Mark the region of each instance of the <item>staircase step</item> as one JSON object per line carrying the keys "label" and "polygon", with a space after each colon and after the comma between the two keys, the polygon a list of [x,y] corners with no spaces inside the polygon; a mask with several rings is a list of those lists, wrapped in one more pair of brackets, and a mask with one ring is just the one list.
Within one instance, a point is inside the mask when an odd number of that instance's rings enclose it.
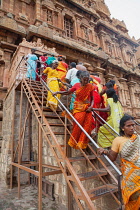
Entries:
{"label": "staircase step", "polygon": [[[35,91],[35,93],[33,92],[34,95],[36,92],[36,95],[41,96],[42,96],[42,92],[40,91]],[[45,90],[44,95],[44,97],[47,97],[47,92]]]}
{"label": "staircase step", "polygon": [[[92,179],[99,176],[100,174],[100,176],[104,176],[108,174],[107,171],[99,169],[97,169],[97,173],[95,170],[89,172],[78,174],[77,174],[80,180],[82,181]],[[72,180],[73,180],[72,176],[69,176],[69,179]]]}
{"label": "staircase step", "polygon": [[[60,127],[58,126],[63,127],[65,126],[63,124],[53,123],[49,123],[50,126],[55,126]],[[67,124],[67,126],[71,126],[71,124]]]}
{"label": "staircase step", "polygon": [[34,82],[30,81],[32,82],[28,81],[27,80],[28,85],[32,85],[37,86],[39,85],[41,86],[43,85],[39,82]]}
{"label": "staircase step", "polygon": [[[73,162],[86,160],[87,159],[83,156],[79,157],[74,157],[68,158],[70,162]],[[96,156],[94,155],[88,155],[88,159],[93,160],[91,159],[96,159]]]}
{"label": "staircase step", "polygon": [[[48,112],[54,112],[48,107],[44,106],[43,109],[44,113],[45,111]],[[62,112],[62,110],[58,109],[57,108],[56,112]]]}
{"label": "staircase step", "polygon": [[[52,132],[56,135],[65,135],[65,133],[63,132]],[[47,133],[47,135],[50,135],[50,133]],[[67,135],[69,135],[68,132]]]}
{"label": "staircase step", "polygon": [[[34,85],[30,84],[32,85],[28,84],[29,87],[33,90],[40,91],[41,90],[42,92],[42,85]],[[45,88],[45,90],[46,90],[46,89]]]}
{"label": "staircase step", "polygon": [[40,81],[36,81],[32,80],[31,81],[28,79],[26,79],[27,84],[28,83],[32,83],[35,84],[36,83],[41,84]]}
{"label": "staircase step", "polygon": [[[91,200],[94,200],[105,195],[109,194],[110,192],[114,193],[118,191],[118,187],[116,185],[110,184],[106,184],[108,185],[103,185],[101,186],[88,191],[87,192]],[[82,194],[79,194],[77,195],[80,200],[83,200],[83,198]]]}
{"label": "staircase step", "polygon": [[[38,99],[42,100],[42,96],[36,95],[33,96],[37,99],[40,98]],[[46,100],[46,97],[44,95],[43,100],[47,101]]]}
{"label": "staircase step", "polygon": [[[40,88],[29,85],[30,89],[33,91],[42,91],[41,87],[43,86],[39,87]],[[47,90],[44,91],[49,92]]]}
{"label": "staircase step", "polygon": [[59,117],[57,115],[53,115],[45,114],[43,115],[47,118],[58,119],[60,118],[58,117],[62,118],[60,119],[65,118],[64,116],[59,116]]}
{"label": "staircase step", "polygon": [[[40,99],[40,101],[36,99],[37,103],[40,105],[42,105],[42,101]],[[46,101],[47,100],[43,101],[43,106],[46,105]]]}
{"label": "staircase step", "polygon": [[[58,145],[61,147],[66,147],[68,145]],[[53,148],[59,147],[56,145],[52,145]]]}

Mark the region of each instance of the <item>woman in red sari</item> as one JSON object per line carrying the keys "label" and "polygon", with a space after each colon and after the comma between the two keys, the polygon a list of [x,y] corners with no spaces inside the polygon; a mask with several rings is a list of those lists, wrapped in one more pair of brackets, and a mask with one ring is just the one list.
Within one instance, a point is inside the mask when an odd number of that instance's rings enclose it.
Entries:
{"label": "woman in red sari", "polygon": [[[90,136],[92,128],[92,112],[91,112],[93,105],[94,101],[93,100],[93,93],[94,87],[89,82],[89,74],[87,71],[83,71],[80,76],[80,83],[76,83],[72,88],[67,91],[63,91],[55,92],[54,95],[58,94],[67,95],[71,94],[71,93],[75,92],[76,96],[74,104],[73,115],[74,117]],[[78,148],[84,149],[86,148],[89,141],[87,137],[84,133],[74,121],[73,126],[72,135],[69,140],[68,143],[70,146],[76,149],[80,149]]]}

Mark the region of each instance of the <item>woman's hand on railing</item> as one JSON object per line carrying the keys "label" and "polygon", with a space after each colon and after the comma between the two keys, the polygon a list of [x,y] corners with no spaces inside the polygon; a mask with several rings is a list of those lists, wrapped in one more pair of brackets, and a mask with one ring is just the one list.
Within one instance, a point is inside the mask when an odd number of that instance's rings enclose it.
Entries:
{"label": "woman's hand on railing", "polygon": [[54,96],[58,94],[58,91],[54,92],[51,94]]}
{"label": "woman's hand on railing", "polygon": [[57,77],[58,82],[62,82],[61,83],[63,82],[58,78]]}
{"label": "woman's hand on railing", "polygon": [[102,154],[107,155],[109,154],[109,150],[103,148],[99,148],[97,151],[98,156],[99,155],[104,155]]}
{"label": "woman's hand on railing", "polygon": [[87,107],[89,108],[85,111],[87,112],[91,112],[92,111],[92,107]]}

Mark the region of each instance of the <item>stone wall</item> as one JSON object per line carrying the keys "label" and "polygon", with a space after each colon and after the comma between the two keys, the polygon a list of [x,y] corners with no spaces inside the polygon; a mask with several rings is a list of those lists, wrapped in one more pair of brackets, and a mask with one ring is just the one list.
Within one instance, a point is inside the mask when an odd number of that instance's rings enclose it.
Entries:
{"label": "stone wall", "polygon": [[[10,181],[10,172],[11,158],[11,154],[12,138],[14,138],[14,151],[16,151],[18,143],[19,137],[19,126],[20,106],[20,93],[19,91],[15,91],[14,88],[10,91],[4,102],[4,108],[3,127],[2,131],[3,137],[1,152],[0,157],[0,161],[1,169],[0,174],[3,179],[4,177],[5,182],[9,185]],[[25,128],[25,140],[23,148],[23,156],[22,161],[27,161],[29,156],[29,146],[28,135],[29,137],[28,128],[28,119]],[[27,104],[27,100],[24,94],[23,96],[23,100],[22,113],[24,117],[26,113]],[[26,184],[28,181],[27,177],[27,173],[26,173],[21,170],[21,183]],[[15,182],[17,178],[17,170],[14,166],[14,174],[15,180],[14,178]],[[25,118],[22,118],[22,129],[23,127]],[[17,152],[15,156],[15,161],[18,161],[17,156]],[[13,124],[14,122],[14,126],[13,128]]]}
{"label": "stone wall", "polygon": [[0,162],[1,168],[0,173],[1,177],[5,179],[6,182],[8,178],[9,179],[10,170],[11,158],[11,147],[12,129],[13,116],[14,104],[14,99],[13,101],[14,95],[14,90],[12,90],[10,94],[8,96],[4,104],[4,109],[3,128],[2,135],[3,133],[2,149],[1,147]]}
{"label": "stone wall", "polygon": [[[4,116],[3,120],[4,120],[3,128],[3,132],[2,151],[0,155],[0,167],[1,165],[0,175],[7,184],[8,186],[10,182],[10,176],[11,156],[11,152],[12,134],[13,136],[12,130],[13,116],[14,118],[14,152],[17,148],[19,136],[19,126],[20,120],[19,122],[20,114],[20,91],[16,91],[15,92],[14,87],[9,94],[4,102]],[[25,129],[24,143],[22,161],[28,161],[30,156],[31,151],[31,159],[33,161],[38,161],[38,123],[35,117],[34,113],[31,113],[31,126],[30,131],[29,129],[29,123],[28,119],[27,121]],[[54,183],[54,194],[56,201],[57,202],[66,205],[67,199],[67,185],[63,175],[61,174],[57,174],[59,175],[54,175],[46,177],[46,181],[47,180],[53,183]],[[55,158],[50,149],[47,142],[43,136],[43,163],[46,164],[50,165],[59,166],[58,165]],[[22,121],[22,128],[24,127],[24,123],[26,114],[27,103],[27,99],[25,95],[23,95]],[[28,183],[28,173],[20,169],[21,173],[21,184],[25,184]],[[14,182],[17,183],[17,168],[14,167]],[[61,136],[60,135],[56,137],[59,139],[60,144],[63,144],[63,140]],[[29,139],[31,136],[31,150],[29,152]],[[52,123],[57,123],[55,118],[55,120],[51,120]],[[18,161],[17,155],[15,155],[15,161]],[[44,172],[49,171],[49,169],[44,169]],[[16,98],[14,101],[14,94]],[[58,128],[56,127],[56,131],[58,131]],[[29,130],[31,133],[29,134]],[[15,101],[15,106],[14,104]]]}

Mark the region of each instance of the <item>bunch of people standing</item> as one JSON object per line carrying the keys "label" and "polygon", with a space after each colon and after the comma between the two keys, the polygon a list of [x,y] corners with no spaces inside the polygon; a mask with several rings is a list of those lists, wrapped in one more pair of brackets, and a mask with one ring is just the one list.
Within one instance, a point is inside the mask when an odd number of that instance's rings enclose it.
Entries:
{"label": "bunch of people standing", "polygon": [[[26,77],[35,80],[40,78],[36,76],[37,61],[41,63],[40,71],[37,75],[41,74],[41,76],[46,82],[51,91],[48,91],[46,106],[51,108],[53,110],[57,110],[58,104],[57,97],[59,100],[61,95],[67,95],[71,94],[71,100],[69,109],[77,121],[90,136],[95,127],[95,121],[93,115],[94,110],[108,123],[104,125],[98,123],[96,125],[96,130],[98,133],[97,138],[97,142],[100,147],[98,151],[99,155],[105,154],[113,161],[116,159],[118,154],[121,154],[122,170],[123,175],[122,186],[122,194],[126,210],[136,210],[140,209],[140,137],[135,132],[135,126],[134,117],[124,114],[121,103],[118,96],[118,89],[114,80],[111,80],[103,86],[101,84],[101,80],[96,72],[89,74],[85,66],[81,63],[77,65],[75,62],[70,63],[68,71],[68,65],[66,64],[62,55],[58,56],[58,60],[53,55],[48,58],[46,52],[38,59],[33,48],[31,53],[27,55],[27,72]],[[73,129],[69,140],[68,145],[75,149],[86,149],[89,140],[83,131],[79,127],[77,123],[73,122]],[[108,127],[108,125],[113,128],[113,131]],[[118,138],[116,133],[121,134]]]}

